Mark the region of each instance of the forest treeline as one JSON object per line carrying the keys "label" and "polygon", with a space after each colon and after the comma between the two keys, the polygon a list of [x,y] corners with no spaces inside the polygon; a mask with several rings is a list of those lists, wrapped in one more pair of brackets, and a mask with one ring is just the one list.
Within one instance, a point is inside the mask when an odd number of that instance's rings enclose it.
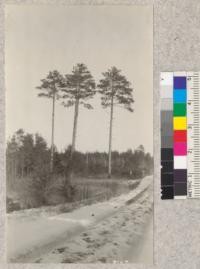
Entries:
{"label": "forest treeline", "polygon": [[[7,160],[6,164],[7,174],[7,179],[12,181],[12,178],[21,178],[29,176],[33,177],[46,178],[50,172],[49,170],[51,158],[51,150],[42,136],[38,134],[25,133],[24,130],[20,129],[10,139],[7,144],[6,154]],[[145,153],[144,147],[141,144],[137,149],[133,150],[130,149],[124,152],[112,151],[112,172],[114,177],[139,178],[151,174],[153,169],[153,159],[149,153]],[[108,153],[104,152],[88,152],[86,153],[75,151],[72,164],[73,169],[73,173],[77,176],[87,177],[92,176],[105,176],[108,168]],[[63,152],[59,152],[55,147],[54,152],[54,174],[57,175],[64,176],[67,172],[68,167],[71,160],[71,146],[69,145]]]}
{"label": "forest treeline", "polygon": [[[6,155],[7,189],[7,212],[29,208],[40,207],[46,205],[54,205],[87,199],[96,199],[96,195],[101,194],[101,199],[112,197],[114,195],[121,193],[126,185],[122,184],[128,179],[139,179],[147,175],[152,174],[153,170],[153,158],[149,153],[145,153],[143,145],[141,145],[134,150],[130,149],[124,152],[112,151],[112,179],[107,179],[108,163],[108,152],[88,152],[86,153],[75,151],[72,160],[71,155],[71,144],[64,151],[60,152],[54,147],[54,167],[53,174],[50,169],[51,159],[51,149],[43,137],[39,133],[34,134],[26,133],[23,129],[19,129],[7,142]],[[69,180],[69,171],[73,171],[73,179]]]}

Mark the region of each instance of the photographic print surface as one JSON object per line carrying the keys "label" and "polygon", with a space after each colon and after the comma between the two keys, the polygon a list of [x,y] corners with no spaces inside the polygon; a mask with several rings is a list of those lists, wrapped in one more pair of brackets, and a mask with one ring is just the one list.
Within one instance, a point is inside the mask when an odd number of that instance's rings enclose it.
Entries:
{"label": "photographic print surface", "polygon": [[7,234],[7,261],[17,263],[153,263],[153,10],[152,6],[87,6],[7,5],[5,9],[5,63],[6,85],[6,130]]}

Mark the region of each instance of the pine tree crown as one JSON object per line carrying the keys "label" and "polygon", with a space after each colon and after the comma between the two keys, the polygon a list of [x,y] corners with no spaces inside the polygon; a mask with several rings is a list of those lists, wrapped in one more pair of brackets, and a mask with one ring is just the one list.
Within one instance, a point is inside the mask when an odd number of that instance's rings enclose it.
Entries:
{"label": "pine tree crown", "polygon": [[81,63],[80,63],[75,66],[70,74],[66,74],[63,79],[61,85],[61,90],[63,93],[62,98],[66,99],[62,104],[67,107],[73,106],[78,99],[79,104],[83,105],[85,108],[92,109],[92,107],[87,101],[93,97],[96,93],[95,86],[96,88],[95,82],[90,72],[85,64]]}
{"label": "pine tree crown", "polygon": [[40,97],[44,97],[51,98],[55,96],[56,99],[59,99],[60,95],[59,94],[61,81],[63,80],[63,76],[56,70],[52,71],[51,70],[45,78],[41,80],[41,85],[37,87],[36,88],[42,91],[42,92],[37,95]]}
{"label": "pine tree crown", "polygon": [[111,67],[107,72],[102,73],[103,77],[97,86],[99,90],[98,91],[101,95],[101,103],[104,109],[112,105],[110,104],[117,105],[123,105],[124,108],[131,112],[133,112],[132,103],[133,105],[134,101],[132,94],[133,90],[131,87],[131,83],[127,80],[125,76],[121,74],[121,70],[120,70],[115,67]]}

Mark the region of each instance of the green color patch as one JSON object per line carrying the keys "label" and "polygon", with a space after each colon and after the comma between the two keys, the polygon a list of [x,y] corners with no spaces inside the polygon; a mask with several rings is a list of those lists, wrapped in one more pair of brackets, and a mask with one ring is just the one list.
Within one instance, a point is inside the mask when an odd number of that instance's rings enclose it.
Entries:
{"label": "green color patch", "polygon": [[173,115],[176,116],[186,116],[186,103],[174,103],[173,111]]}

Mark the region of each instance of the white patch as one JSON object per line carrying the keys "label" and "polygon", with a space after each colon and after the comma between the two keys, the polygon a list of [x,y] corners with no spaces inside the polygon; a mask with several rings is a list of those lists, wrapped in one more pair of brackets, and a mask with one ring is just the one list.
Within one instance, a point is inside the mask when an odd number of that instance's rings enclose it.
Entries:
{"label": "white patch", "polygon": [[187,169],[187,157],[185,156],[174,156],[174,169]]}

